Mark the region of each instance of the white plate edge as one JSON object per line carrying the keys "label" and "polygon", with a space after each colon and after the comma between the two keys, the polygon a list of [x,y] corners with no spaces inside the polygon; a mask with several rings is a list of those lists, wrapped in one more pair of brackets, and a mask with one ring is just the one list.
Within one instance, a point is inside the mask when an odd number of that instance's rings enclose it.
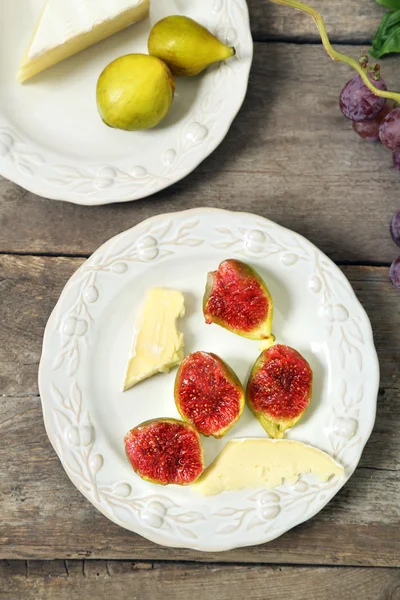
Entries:
{"label": "white plate edge", "polygon": [[[139,535],[157,544],[167,547],[186,549],[210,553],[224,552],[244,547],[250,547],[270,542],[287,533],[292,529],[312,518],[321,511],[344,486],[354,473],[359,464],[366,445],[371,435],[376,421],[377,403],[375,402],[371,424],[361,448],[360,458],[339,486],[335,487],[332,493],[327,495],[326,500],[308,515],[304,518],[299,518],[297,524],[285,531],[268,538],[268,540],[263,539],[249,543],[226,545],[210,548],[202,544],[190,543],[186,545],[180,542],[175,544],[170,540],[166,540],[162,535],[158,535],[152,529],[143,527],[139,524],[135,529],[123,527],[127,530]],[[51,314],[44,329],[42,352],[39,364],[38,375],[38,382],[43,414],[44,423],[47,435],[67,475],[73,484],[100,513],[120,527],[122,526],[103,510],[100,504],[95,504],[91,498],[75,483],[66,466],[59,455],[47,421],[46,409],[43,402],[41,393],[44,364],[44,358],[47,335],[55,318],[56,311],[64,295],[66,287],[73,277],[77,276],[86,263],[86,261],[77,269],[67,281]],[[97,251],[114,242],[119,237],[147,223],[171,217],[209,213],[230,214],[241,215],[245,217],[258,218],[283,230],[293,231],[264,217],[243,211],[234,211],[215,208],[201,207],[186,210],[160,214],[150,217],[109,239],[97,249],[91,256],[95,255]],[[362,312],[368,325],[368,336],[375,366],[373,381],[371,387],[374,387],[376,396],[378,396],[380,377],[380,370],[378,357],[374,343],[372,327],[368,316],[365,310],[344,273],[340,271],[343,278],[353,291],[355,301]],[[308,246],[317,247],[305,237],[297,233]],[[336,264],[318,248],[327,260],[337,268]]]}

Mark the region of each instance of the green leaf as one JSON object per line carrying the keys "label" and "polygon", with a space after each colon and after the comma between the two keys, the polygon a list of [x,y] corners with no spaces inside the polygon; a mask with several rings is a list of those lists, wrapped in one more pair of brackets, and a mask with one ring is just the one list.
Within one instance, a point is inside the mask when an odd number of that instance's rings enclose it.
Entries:
{"label": "green leaf", "polygon": [[400,9],[395,11],[386,13],[383,18],[379,27],[372,41],[372,49],[368,52],[375,58],[379,58],[387,54],[400,52]]}
{"label": "green leaf", "polygon": [[379,4],[393,10],[397,10],[400,9],[400,0],[376,0],[378,4]]}

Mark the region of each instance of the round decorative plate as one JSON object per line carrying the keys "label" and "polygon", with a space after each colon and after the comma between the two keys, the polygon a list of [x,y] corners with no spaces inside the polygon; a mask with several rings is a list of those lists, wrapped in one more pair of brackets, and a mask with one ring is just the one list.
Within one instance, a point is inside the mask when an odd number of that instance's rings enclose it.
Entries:
{"label": "round decorative plate", "polygon": [[[69,477],[82,493],[109,519],[160,544],[209,551],[218,551],[267,542],[316,514],[340,489],[356,467],[374,424],[379,372],[370,323],[351,286],[337,266],[304,237],[255,215],[208,209],[195,210],[154,217],[106,242],[80,267],[67,284],[45,330],[39,381],[46,431]],[[125,455],[123,437],[128,430],[147,419],[178,416],[173,395],[175,371],[152,377],[124,393],[120,392],[131,343],[135,316],[148,288],[159,285],[183,291],[187,313],[178,326],[185,334],[185,353],[206,349],[223,357],[244,383],[259,352],[257,342],[239,337],[215,325],[206,325],[202,313],[202,299],[207,273],[229,256],[249,262],[264,276],[276,304],[273,328],[277,341],[297,348],[309,362],[314,372],[313,402],[300,423],[287,432],[287,438],[312,444],[336,458],[345,467],[345,478],[321,483],[311,475],[301,476],[295,485],[286,482],[272,490],[254,489],[226,492],[210,497],[200,497],[191,487],[159,486],[138,478]],[[247,407],[237,425],[221,440],[203,438],[207,465],[217,456],[228,439],[267,436]]]}
{"label": "round decorative plate", "polygon": [[[178,181],[187,175],[218,146],[225,136],[245,97],[253,50],[246,0],[152,0],[149,18],[55,66],[22,85],[16,82],[16,74],[45,0],[25,0],[22,10],[20,2],[0,0],[0,174],[32,192],[45,197],[88,205],[134,200],[148,196]],[[170,14],[185,14],[200,22],[221,39],[236,47],[237,53],[235,57],[211,68],[201,76],[189,78],[177,78],[176,96],[170,114],[157,128],[143,132],[127,132],[110,129],[103,124],[97,112],[95,91],[98,77],[107,64],[124,53],[147,52],[147,40],[152,24]]]}

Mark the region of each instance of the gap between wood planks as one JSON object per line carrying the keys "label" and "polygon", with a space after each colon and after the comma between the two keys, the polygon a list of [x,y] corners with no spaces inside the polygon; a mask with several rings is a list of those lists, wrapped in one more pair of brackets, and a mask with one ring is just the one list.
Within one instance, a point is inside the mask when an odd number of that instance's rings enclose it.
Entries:
{"label": "gap between wood planks", "polygon": [[243,562],[239,561],[235,562],[222,561],[212,562],[200,562],[197,560],[153,560],[105,559],[87,559],[30,559],[26,560],[18,559],[0,559],[3,566],[13,568],[17,571],[21,571],[22,564],[25,568],[25,576],[28,577],[32,574],[32,566],[45,565],[62,565],[66,575],[70,576],[70,565],[74,565],[82,563],[82,574],[86,577],[86,568],[87,564],[93,565],[97,563],[105,566],[108,575],[113,576],[109,566],[115,564],[131,565],[132,570],[154,570],[158,568],[167,568],[171,569],[180,568],[188,568],[208,570],[213,569],[242,567],[248,569],[270,568],[271,570],[280,571],[287,568],[310,570],[318,569],[331,570],[337,569],[356,570],[387,569],[400,570],[400,568],[395,566],[376,566],[369,567],[357,565],[344,565],[309,563],[311,564],[291,563],[279,562],[281,563]]}
{"label": "gap between wood planks", "polygon": [[[283,43],[299,45],[322,45],[320,39],[316,39],[312,37],[304,36],[298,36],[300,37],[285,35],[274,36],[272,35],[260,35],[256,34],[252,36],[254,43]],[[359,40],[353,40],[350,38],[346,38],[338,40],[333,36],[329,36],[331,44],[335,46],[364,46],[371,46],[371,39]]]}
{"label": "gap between wood planks", "polygon": [[[185,179],[145,200],[92,207],[49,201],[35,196],[0,178],[0,251],[86,257],[106,240],[156,214],[175,212],[198,206],[244,211],[265,217],[305,236],[334,260],[354,261],[358,264],[388,264],[398,255],[388,231],[390,219],[399,207],[398,191],[399,179],[392,170],[390,154],[382,145],[366,144],[352,132],[351,124],[340,114],[338,96],[344,84],[352,75],[348,67],[331,61],[320,45],[306,44],[256,43],[252,73],[246,99],[228,134],[218,149]],[[394,86],[398,78],[399,56],[385,59],[385,79]],[[355,58],[359,53],[360,46],[340,47]],[[292,19],[281,17],[282,25],[291,34]],[[260,10],[255,21],[256,26],[262,13],[265,24],[271,21]],[[276,35],[264,27],[261,34]]]}
{"label": "gap between wood planks", "polygon": [[[91,253],[74,253],[52,252],[42,252],[38,251],[34,252],[29,252],[9,251],[7,252],[0,252],[0,257],[5,256],[33,257],[56,258],[88,259],[91,255]],[[389,268],[391,263],[387,262],[371,261],[363,261],[340,260],[334,261],[337,266],[373,267],[380,268]],[[0,280],[0,282],[4,280]]]}
{"label": "gap between wood planks", "polygon": [[2,598],[32,600],[43,599],[78,600],[95,597],[101,600],[108,600],[111,594],[119,598],[128,596],[133,599],[150,600],[161,598],[165,600],[185,600],[190,597],[194,600],[200,600],[217,595],[222,600],[237,600],[247,596],[255,600],[279,600],[284,596],[301,600],[327,600],[353,600],[358,597],[367,600],[400,600],[400,569],[380,568],[305,567],[290,566],[203,564],[118,561],[59,561],[16,561],[0,563]]}

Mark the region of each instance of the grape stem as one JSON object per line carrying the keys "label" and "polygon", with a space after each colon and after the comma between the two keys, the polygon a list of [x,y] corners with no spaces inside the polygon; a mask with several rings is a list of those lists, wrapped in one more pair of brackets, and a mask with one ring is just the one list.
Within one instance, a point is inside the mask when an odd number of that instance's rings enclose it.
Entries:
{"label": "grape stem", "polygon": [[400,103],[400,93],[381,90],[375,87],[367,75],[366,71],[358,61],[346,55],[335,50],[330,43],[323,18],[320,13],[311,7],[297,0],[269,0],[273,3],[291,7],[308,14],[312,17],[316,25],[320,35],[322,43],[328,55],[335,61],[342,62],[348,65],[358,72],[358,73],[367,87],[377,96],[393,100]]}

